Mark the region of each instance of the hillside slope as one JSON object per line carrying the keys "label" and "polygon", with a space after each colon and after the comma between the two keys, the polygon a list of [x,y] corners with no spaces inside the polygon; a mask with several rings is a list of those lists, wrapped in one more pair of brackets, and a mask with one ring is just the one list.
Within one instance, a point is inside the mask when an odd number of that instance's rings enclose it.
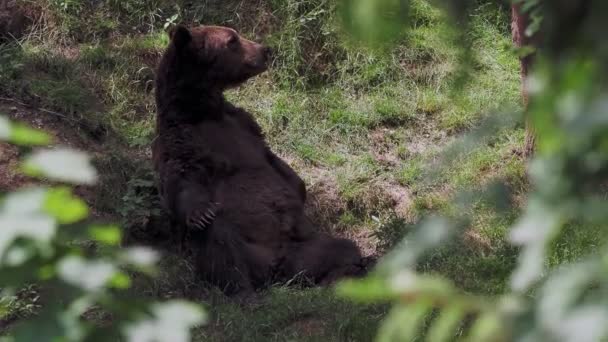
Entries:
{"label": "hillside slope", "polygon": [[[37,2],[18,1],[32,20],[31,32],[18,40],[0,46],[0,110],[16,119],[22,119],[60,135],[59,141],[94,152],[103,181],[94,189],[83,194],[100,218],[118,220],[137,237],[157,223],[158,208],[150,165],[149,145],[154,136],[153,82],[155,66],[167,42],[163,24],[177,22],[231,25],[247,36],[265,41],[278,52],[272,70],[228,94],[229,99],[253,112],[263,128],[272,147],[303,176],[311,193],[309,211],[320,228],[355,239],[367,254],[382,254],[395,244],[422,215],[435,211],[450,212],[458,209],[448,203],[455,189],[478,188],[498,177],[508,178],[520,202],[526,188],[524,164],[520,151],[524,135],[520,128],[504,130],[484,145],[459,158],[433,178],[426,177],[442,149],[462,133],[477,126],[487,113],[512,109],[519,105],[518,61],[511,51],[507,13],[480,0],[466,38],[473,47],[475,64],[464,90],[453,92],[460,75],[459,60],[461,54],[440,11],[422,0],[415,1],[408,30],[395,46],[371,51],[349,40],[341,30],[333,2],[326,0],[264,0],[179,2],[163,1],[81,1],[45,0]],[[359,306],[335,297],[330,289],[295,290],[278,287],[242,304],[201,288],[186,261],[168,253],[158,280],[136,282],[134,292],[152,296],[169,297],[186,296],[207,302],[213,315],[212,323],[198,332],[202,341],[312,341],[327,340],[369,341],[386,308],[379,306]],[[473,223],[458,241],[430,256],[420,267],[449,276],[466,290],[500,293],[515,262],[515,252],[503,239],[510,220],[479,203],[473,210]],[[0,176],[12,172],[10,161],[17,153],[0,156]],[[5,189],[19,184],[0,183]]]}

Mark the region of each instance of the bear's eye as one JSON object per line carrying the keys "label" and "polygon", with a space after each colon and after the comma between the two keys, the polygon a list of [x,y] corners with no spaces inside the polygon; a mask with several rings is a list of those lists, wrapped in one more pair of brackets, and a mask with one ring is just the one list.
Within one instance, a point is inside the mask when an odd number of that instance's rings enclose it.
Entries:
{"label": "bear's eye", "polygon": [[229,40],[228,42],[228,46],[230,47],[234,47],[238,46],[239,40],[239,39],[236,35],[232,35]]}

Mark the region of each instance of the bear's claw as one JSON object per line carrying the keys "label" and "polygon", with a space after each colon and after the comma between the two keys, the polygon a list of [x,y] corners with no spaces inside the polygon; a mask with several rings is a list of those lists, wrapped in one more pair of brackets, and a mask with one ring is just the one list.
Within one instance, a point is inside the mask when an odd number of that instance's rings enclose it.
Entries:
{"label": "bear's claw", "polygon": [[207,208],[204,212],[200,211],[197,211],[190,216],[188,220],[188,226],[195,228],[199,230],[203,230],[209,227],[213,222],[217,216],[216,212],[218,208],[218,203],[211,203],[209,208]]}

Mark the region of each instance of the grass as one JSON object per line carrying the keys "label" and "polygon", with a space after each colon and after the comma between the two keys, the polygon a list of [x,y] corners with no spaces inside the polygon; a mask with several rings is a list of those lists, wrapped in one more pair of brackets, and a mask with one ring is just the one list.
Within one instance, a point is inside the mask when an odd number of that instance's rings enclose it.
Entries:
{"label": "grass", "polygon": [[[340,28],[333,3],[327,0],[226,1],[221,3],[203,0],[190,7],[164,0],[144,1],[116,1],[48,0],[34,3],[20,0],[43,16],[48,27],[19,42],[0,46],[0,95],[61,113],[70,125],[84,131],[96,149],[103,180],[91,202],[104,217],[127,218],[125,226],[142,225],[155,215],[149,158],[146,151],[154,135],[153,81],[155,64],[168,40],[161,27],[177,12],[181,21],[233,25],[251,39],[259,35],[278,52],[271,71],[226,94],[230,100],[252,111],[265,131],[269,143],[304,177],[311,192],[315,219],[326,229],[348,236],[373,235],[359,242],[382,253],[407,234],[415,221],[429,212],[453,213],[458,210],[449,200],[458,189],[478,189],[496,179],[506,179],[518,198],[526,196],[525,163],[518,154],[523,142],[522,128],[507,129],[482,146],[462,156],[429,180],[428,174],[436,167],[441,150],[460,134],[472,128],[490,112],[508,112],[519,107],[519,82],[518,63],[511,51],[507,12],[480,3],[467,34],[473,53],[474,67],[464,88],[454,93],[459,80],[461,51],[456,46],[441,12],[424,0],[414,0],[409,30],[394,48],[367,49],[348,39]],[[198,340],[225,341],[338,341],[370,341],[386,308],[358,306],[335,297],[329,289],[294,290],[280,287],[269,290],[258,303],[241,305],[216,294],[205,298],[213,315],[209,326],[197,332]],[[506,242],[506,233],[517,214],[517,205],[506,214],[497,213],[482,201],[469,210],[473,221],[459,239],[426,257],[419,267],[424,271],[446,275],[467,291],[501,293],[516,262],[516,250]],[[163,264],[159,280],[137,284],[135,288],[155,298],[189,293],[197,284],[185,264],[174,270],[169,262]],[[558,239],[550,264],[580,257],[597,236],[573,229]]]}
{"label": "grass", "polygon": [[[345,300],[336,298],[332,291],[327,289],[311,289],[306,291],[284,288],[276,288],[264,294],[264,298],[259,303],[243,307],[235,304],[233,300],[221,299],[208,303],[213,318],[208,327],[201,329],[195,338],[205,341],[281,341],[287,340],[308,341],[372,341],[379,323],[386,312],[386,308],[381,306],[357,305]],[[248,319],[243,319],[244,314]]]}
{"label": "grass", "polygon": [[210,313],[210,321],[203,327],[198,328],[194,333],[194,341],[283,341],[287,340],[304,341],[360,341],[371,340],[375,333],[378,325],[388,309],[387,305],[358,304],[336,297],[331,288],[300,289],[278,286],[258,294],[255,298],[240,300],[224,296],[220,291],[204,288],[191,271],[191,266],[185,260],[169,255],[161,260],[162,272],[154,279],[135,275],[132,293],[141,296],[156,298],[176,298],[185,297],[202,303]]}

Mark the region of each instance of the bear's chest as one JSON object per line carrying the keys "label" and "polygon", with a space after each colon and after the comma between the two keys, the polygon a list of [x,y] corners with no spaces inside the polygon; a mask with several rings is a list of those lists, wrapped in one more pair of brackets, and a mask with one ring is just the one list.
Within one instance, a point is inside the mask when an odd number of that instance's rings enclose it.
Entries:
{"label": "bear's chest", "polygon": [[197,144],[208,151],[213,155],[230,162],[233,166],[248,167],[256,167],[266,163],[265,154],[265,144],[263,138],[256,135],[245,127],[239,124],[239,122],[231,118],[227,118],[220,121],[213,121],[204,123],[198,126],[195,138],[198,140]]}

